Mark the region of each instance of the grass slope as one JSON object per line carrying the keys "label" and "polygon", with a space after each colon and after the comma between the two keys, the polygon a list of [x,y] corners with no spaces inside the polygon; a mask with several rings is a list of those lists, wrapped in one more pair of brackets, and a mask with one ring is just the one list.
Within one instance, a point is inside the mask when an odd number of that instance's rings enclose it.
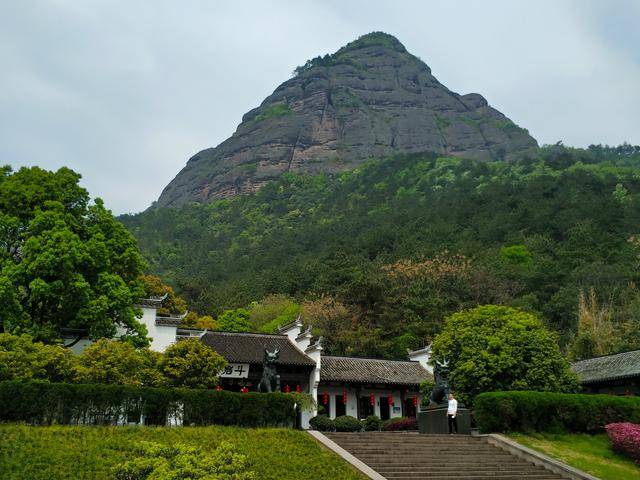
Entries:
{"label": "grass slope", "polygon": [[225,440],[235,445],[238,451],[248,456],[251,466],[260,479],[307,479],[328,478],[362,480],[362,476],[333,454],[325,450],[304,432],[284,429],[245,429],[230,427],[200,427],[168,428],[138,427],[72,427],[68,426],[38,427],[19,425],[1,424],[0,429],[0,476],[4,480],[112,479],[112,467],[134,456],[134,452],[137,442],[143,440],[169,444],[180,442],[200,446],[214,446]]}
{"label": "grass slope", "polygon": [[630,460],[614,452],[611,448],[609,440],[605,434],[594,435],[580,434],[534,434],[530,435],[518,434],[511,434],[512,438],[523,445],[536,450],[598,477],[603,480],[640,479],[640,469]]}

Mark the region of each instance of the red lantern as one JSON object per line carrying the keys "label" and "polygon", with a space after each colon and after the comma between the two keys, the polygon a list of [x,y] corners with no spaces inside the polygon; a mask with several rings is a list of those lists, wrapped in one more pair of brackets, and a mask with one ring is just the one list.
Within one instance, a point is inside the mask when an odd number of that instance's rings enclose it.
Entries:
{"label": "red lantern", "polygon": [[246,386],[243,386],[240,391],[242,393],[248,393],[249,390],[248,389]]}
{"label": "red lantern", "polygon": [[375,397],[374,393],[370,393],[369,402],[371,406],[375,406]]}
{"label": "red lantern", "polygon": [[343,389],[342,400],[343,404],[347,405],[348,398],[346,390]]}
{"label": "red lantern", "polygon": [[224,389],[219,385],[218,384],[215,388],[216,391],[221,391]]}
{"label": "red lantern", "polygon": [[301,389],[300,385],[296,385],[296,393],[301,393]]}
{"label": "red lantern", "polygon": [[418,403],[418,399],[417,395],[414,395],[412,399],[413,406],[416,407],[417,407]]}
{"label": "red lantern", "polygon": [[326,405],[329,403],[329,396],[327,392],[323,393],[322,400],[323,404]]}
{"label": "red lantern", "polygon": [[284,390],[285,393],[290,393],[291,389],[289,385],[285,385]]}
{"label": "red lantern", "polygon": [[390,406],[394,405],[393,404],[393,397],[392,395],[388,395],[387,399],[389,407]]}

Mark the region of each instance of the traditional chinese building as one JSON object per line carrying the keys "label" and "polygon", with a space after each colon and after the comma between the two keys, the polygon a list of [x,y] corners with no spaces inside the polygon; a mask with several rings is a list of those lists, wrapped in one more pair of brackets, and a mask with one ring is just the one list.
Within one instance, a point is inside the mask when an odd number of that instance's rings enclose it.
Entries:
{"label": "traditional chinese building", "polygon": [[[141,320],[147,328],[153,350],[164,351],[169,345],[182,338],[197,337],[227,360],[229,366],[220,374],[220,385],[224,390],[237,391],[246,390],[255,391],[262,376],[264,350],[279,351],[277,367],[281,390],[310,393],[316,401],[318,408],[332,418],[343,415],[365,418],[374,414],[385,420],[390,418],[415,415],[421,400],[419,385],[423,380],[432,379],[432,370],[428,362],[430,355],[430,347],[408,353],[410,361],[398,361],[370,358],[361,358],[323,355],[322,339],[312,335],[310,328],[305,329],[299,320],[280,328],[276,334],[205,331],[180,327],[182,316],[158,316],[157,311],[162,305],[162,298],[141,299],[139,305],[143,312]],[[307,429],[309,419],[318,412],[303,412],[300,421],[301,426]],[[87,341],[78,344],[79,348],[85,348]]]}
{"label": "traditional chinese building", "polygon": [[618,395],[640,395],[640,349],[622,353],[592,358],[574,362],[571,366],[572,370],[577,374],[584,390],[589,393],[600,393]]}

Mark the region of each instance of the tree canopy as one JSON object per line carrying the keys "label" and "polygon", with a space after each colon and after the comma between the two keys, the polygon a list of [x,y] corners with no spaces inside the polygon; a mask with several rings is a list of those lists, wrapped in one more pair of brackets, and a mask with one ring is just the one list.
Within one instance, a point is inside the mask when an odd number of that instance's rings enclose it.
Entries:
{"label": "tree canopy", "polygon": [[0,309],[1,327],[6,332],[27,332],[36,339],[51,343],[59,340],[65,331],[94,339],[114,337],[118,333],[140,344],[146,344],[146,328],[136,320],[137,310],[133,304],[142,294],[142,284],[139,278],[145,267],[134,237],[113,216],[100,199],[91,202],[87,191],[79,185],[80,175],[65,167],[53,172],[34,167],[21,169],[13,174],[9,168],[4,168],[0,175]]}
{"label": "tree canopy", "polygon": [[[298,305],[324,297],[328,304],[344,306],[338,320],[322,323],[329,329],[322,333],[333,352],[402,358],[408,349],[423,346],[441,329],[444,318],[455,311],[483,304],[509,305],[539,314],[566,346],[577,330],[580,292],[593,288],[600,303],[609,303],[614,327],[640,315],[639,243],[635,239],[640,231],[640,148],[624,145],[617,147],[592,146],[586,150],[552,146],[533,151],[514,162],[479,162],[424,153],[375,160],[350,172],[317,176],[286,174],[253,194],[175,209],[159,208],[121,219],[138,239],[152,271],[173,285],[196,311],[217,317],[226,311],[246,307],[278,294],[293,298]],[[611,350],[640,347],[640,328],[637,323],[627,342],[612,342]],[[262,328],[272,328],[254,316]]]}
{"label": "tree canopy", "polygon": [[577,377],[570,371],[568,361],[559,349],[557,335],[549,331],[535,315],[509,307],[485,305],[453,314],[446,319],[442,332],[437,335],[433,343],[433,355],[436,359],[449,361],[451,368],[449,377],[454,388],[469,402],[479,393],[500,390],[528,390],[568,392],[578,389]]}

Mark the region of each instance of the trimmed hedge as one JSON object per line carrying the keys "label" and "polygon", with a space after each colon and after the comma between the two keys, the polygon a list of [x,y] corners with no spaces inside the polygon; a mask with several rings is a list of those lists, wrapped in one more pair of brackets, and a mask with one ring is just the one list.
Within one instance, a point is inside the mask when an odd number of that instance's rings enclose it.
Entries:
{"label": "trimmed hedge", "polygon": [[323,432],[331,432],[335,430],[334,421],[325,415],[318,415],[312,418],[311,418],[309,422],[312,429]]}
{"label": "trimmed hedge", "polygon": [[362,425],[360,421],[356,418],[352,416],[345,415],[343,416],[336,417],[333,421],[336,432],[358,432],[362,430]]}
{"label": "trimmed hedge", "polygon": [[379,431],[382,426],[382,421],[379,417],[375,415],[371,415],[362,420],[362,424],[364,431]]}
{"label": "trimmed hedge", "polygon": [[475,400],[475,419],[480,430],[485,433],[518,431],[525,432],[582,432],[589,433],[602,432],[606,424],[620,422],[640,423],[640,397],[619,397],[599,394],[595,395],[585,394],[568,394],[545,392],[511,391],[509,392],[489,392],[478,395]]}
{"label": "trimmed hedge", "polygon": [[278,426],[292,426],[295,416],[293,396],[280,393],[238,393],[198,389],[171,389],[99,384],[74,384],[39,382],[5,381],[0,383],[0,421],[23,422],[40,425],[61,424],[80,424],[113,425],[125,422],[127,418],[137,419],[143,414],[146,425],[164,425],[177,418],[184,425],[235,425],[249,427]]}

